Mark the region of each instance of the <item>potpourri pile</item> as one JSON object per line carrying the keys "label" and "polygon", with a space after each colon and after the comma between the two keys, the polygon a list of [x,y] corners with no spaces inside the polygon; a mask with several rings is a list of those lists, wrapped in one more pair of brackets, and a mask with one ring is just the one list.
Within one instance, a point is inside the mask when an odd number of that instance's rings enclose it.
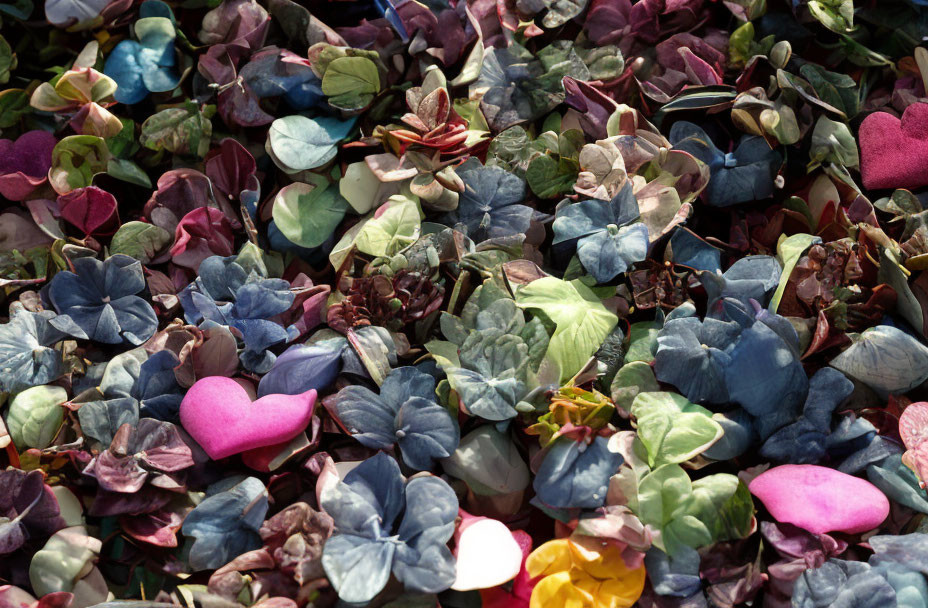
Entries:
{"label": "potpourri pile", "polygon": [[927,608],[928,591],[928,0],[44,0],[0,1],[0,608],[281,608],[373,606],[399,608]]}

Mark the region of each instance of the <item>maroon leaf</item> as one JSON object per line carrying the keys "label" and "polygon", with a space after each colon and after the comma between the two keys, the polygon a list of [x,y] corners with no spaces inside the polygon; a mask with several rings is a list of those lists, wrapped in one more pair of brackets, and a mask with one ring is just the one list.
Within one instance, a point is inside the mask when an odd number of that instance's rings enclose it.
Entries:
{"label": "maroon leaf", "polygon": [[233,254],[234,236],[229,220],[220,210],[207,207],[201,207],[191,211],[178,223],[175,233],[175,242],[171,250],[172,261],[176,264],[197,271],[201,262],[212,255],[228,256]]}
{"label": "maroon leaf", "polygon": [[118,203],[113,195],[95,186],[90,186],[83,188],[79,188],[58,197],[59,214],[67,221],[83,232],[85,236],[104,236],[112,234],[119,228]]}

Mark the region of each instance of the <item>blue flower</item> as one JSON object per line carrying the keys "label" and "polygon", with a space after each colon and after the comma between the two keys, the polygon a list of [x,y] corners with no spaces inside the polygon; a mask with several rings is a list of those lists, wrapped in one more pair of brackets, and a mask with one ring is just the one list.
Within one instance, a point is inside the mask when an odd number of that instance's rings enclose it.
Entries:
{"label": "blue flower", "polygon": [[157,329],[158,321],[155,312],[146,300],[136,295],[146,287],[141,263],[127,255],[117,254],[103,262],[91,257],[79,258],[73,261],[74,272],[65,271],[56,274],[49,285],[48,297],[60,315],[49,320],[50,324],[57,329],[74,337],[110,344],[130,343],[137,346],[149,339]]}
{"label": "blue flower", "polygon": [[774,431],[794,421],[807,394],[808,381],[799,358],[799,340],[796,331],[785,318],[760,308],[756,302],[752,301],[753,315],[739,300],[725,299],[725,311],[731,320],[706,319],[702,321],[694,317],[681,317],[668,320],[658,335],[655,368],[657,380],[675,385],[691,402],[722,405],[729,402],[739,404],[755,419],[755,427],[762,440]]}
{"label": "blue flower", "polygon": [[164,3],[150,0],[142,3],[139,13],[140,19],[134,23],[135,34],[139,41],[123,40],[111,52],[104,65],[104,73],[115,81],[118,87],[113,97],[120,103],[131,104],[140,102],[152,92],[164,92],[173,90],[180,80],[175,67],[176,62],[174,44],[176,33],[173,16]]}
{"label": "blue flower", "polygon": [[61,352],[52,347],[59,341],[65,338],[66,334],[55,328],[49,321],[56,315],[51,311],[32,312],[22,310],[13,313],[9,323],[0,325],[0,389],[13,393],[35,386],[47,384],[57,379],[63,372],[62,357]]}
{"label": "blue flower", "polygon": [[202,262],[199,269],[200,276],[179,294],[187,322],[209,328],[211,324],[227,326],[237,333],[244,342],[244,349],[239,356],[245,368],[258,373],[265,373],[270,369],[277,356],[267,350],[274,345],[289,341],[296,335],[296,331],[290,331],[271,319],[289,309],[294,301],[294,296],[287,281],[280,279],[266,279],[254,271],[248,272],[236,262],[234,257],[211,256]]}
{"label": "blue flower", "polygon": [[394,369],[382,383],[379,396],[365,387],[357,385],[345,387],[334,397],[332,409],[339,422],[362,444],[372,449],[385,449],[397,444],[407,465],[416,470],[430,470],[435,460],[450,457],[458,446],[460,434],[452,417],[435,399],[435,378],[412,367],[407,366]]}
{"label": "blue flower", "polygon": [[584,268],[594,276],[599,283],[606,283],[625,271],[631,264],[644,260],[647,254],[649,243],[648,229],[644,223],[635,223],[639,216],[639,208],[630,183],[626,182],[611,201],[591,199],[562,207],[558,212],[553,225],[555,245],[570,241],[576,241],[577,254]]}
{"label": "blue flower", "polygon": [[322,490],[320,504],[335,522],[336,532],[324,545],[322,564],[329,579],[342,601],[352,603],[368,603],[385,587],[392,573],[410,592],[435,593],[448,589],[455,580],[455,560],[446,544],[453,534],[458,510],[456,493],[442,479],[432,476],[414,478],[405,483],[397,462],[382,452],[353,468],[343,480]]}
{"label": "blue flower", "polygon": [[743,136],[733,152],[725,153],[718,149],[705,131],[693,123],[678,120],[671,129],[669,138],[675,149],[687,152],[710,167],[711,177],[705,192],[707,201],[711,206],[724,207],[770,197],[774,191],[774,180],[782,163],[782,158],[778,152],[770,148],[765,139],[759,136]]}

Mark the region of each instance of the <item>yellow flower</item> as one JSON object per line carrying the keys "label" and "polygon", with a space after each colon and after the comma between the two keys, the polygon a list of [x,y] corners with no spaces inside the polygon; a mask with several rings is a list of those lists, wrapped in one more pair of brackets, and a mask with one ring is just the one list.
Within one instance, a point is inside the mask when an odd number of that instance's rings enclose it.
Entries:
{"label": "yellow flower", "polygon": [[645,581],[645,569],[643,565],[635,569],[629,569],[624,562],[621,549],[615,545],[594,537],[576,535],[570,538],[546,542],[530,554],[526,562],[526,570],[532,578],[544,576],[535,587],[531,595],[530,608],[630,608],[641,597]]}

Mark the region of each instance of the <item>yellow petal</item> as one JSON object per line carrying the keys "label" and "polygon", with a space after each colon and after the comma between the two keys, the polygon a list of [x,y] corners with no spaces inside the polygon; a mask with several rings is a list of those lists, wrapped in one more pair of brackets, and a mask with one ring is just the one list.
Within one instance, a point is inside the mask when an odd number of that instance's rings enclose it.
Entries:
{"label": "yellow petal", "polygon": [[530,608],[593,608],[593,597],[575,586],[567,572],[561,572],[544,578],[534,587],[530,601]]}
{"label": "yellow petal", "polygon": [[570,555],[574,567],[581,569],[591,576],[598,579],[621,579],[628,575],[630,571],[622,557],[622,552],[616,544],[607,542],[601,539],[594,537],[579,535],[575,535],[569,540]]}
{"label": "yellow petal", "polygon": [[596,597],[595,608],[631,608],[640,597],[643,591],[645,580],[645,570],[643,566],[629,572],[622,578],[611,579],[603,582]]}
{"label": "yellow petal", "polygon": [[571,566],[571,560],[569,552],[567,539],[557,539],[545,543],[538,547],[528,556],[525,566],[529,575],[533,578],[544,575],[549,575],[560,572],[567,572]]}

